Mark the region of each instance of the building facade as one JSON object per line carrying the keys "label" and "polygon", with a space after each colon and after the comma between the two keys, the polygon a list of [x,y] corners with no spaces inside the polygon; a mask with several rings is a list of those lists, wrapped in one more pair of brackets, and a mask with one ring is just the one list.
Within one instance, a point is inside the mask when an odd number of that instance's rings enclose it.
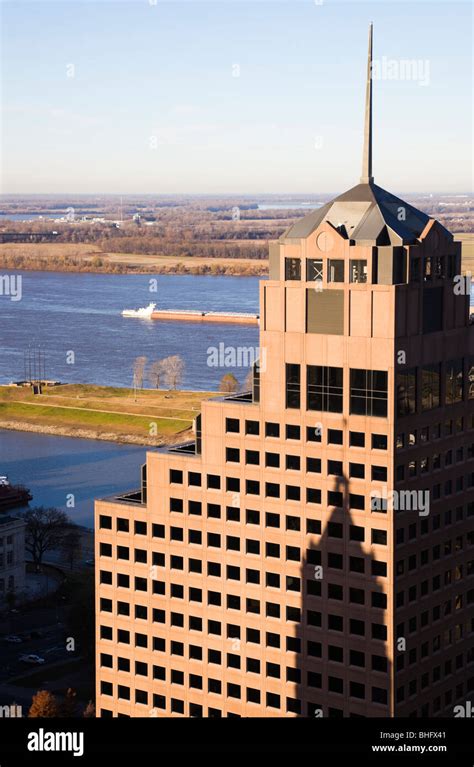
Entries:
{"label": "building facade", "polygon": [[469,323],[469,297],[462,291],[460,246],[442,225],[376,185],[372,176],[372,97],[370,32],[362,182],[292,225],[270,249],[270,276],[260,284],[261,365],[254,370],[252,392],[204,401],[193,441],[177,447],[148,451],[140,492],[96,502],[97,709],[100,716],[365,716],[450,716],[472,696],[474,673],[472,648],[474,583],[474,449],[473,330]]}
{"label": "building facade", "polygon": [[8,515],[0,515],[0,602],[3,606],[20,601],[23,596],[25,587],[25,524],[22,519]]}

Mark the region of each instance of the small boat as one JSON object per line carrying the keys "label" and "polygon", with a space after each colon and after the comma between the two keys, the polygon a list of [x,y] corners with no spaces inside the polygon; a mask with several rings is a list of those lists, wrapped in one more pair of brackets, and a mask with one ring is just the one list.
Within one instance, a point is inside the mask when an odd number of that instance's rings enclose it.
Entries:
{"label": "small boat", "polygon": [[122,311],[122,316],[127,317],[133,317],[145,319],[149,319],[154,311],[157,303],[150,303],[147,307],[143,307],[138,309],[126,309]]}

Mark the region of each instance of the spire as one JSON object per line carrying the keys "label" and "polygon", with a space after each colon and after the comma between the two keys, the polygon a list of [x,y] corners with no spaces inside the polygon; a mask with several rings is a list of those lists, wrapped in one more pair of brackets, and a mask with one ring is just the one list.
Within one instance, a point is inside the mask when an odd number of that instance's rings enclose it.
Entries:
{"label": "spire", "polygon": [[367,71],[366,96],[365,116],[364,141],[362,175],[360,181],[367,184],[373,182],[372,169],[372,54],[373,32],[373,25],[372,22],[369,26],[368,54]]}

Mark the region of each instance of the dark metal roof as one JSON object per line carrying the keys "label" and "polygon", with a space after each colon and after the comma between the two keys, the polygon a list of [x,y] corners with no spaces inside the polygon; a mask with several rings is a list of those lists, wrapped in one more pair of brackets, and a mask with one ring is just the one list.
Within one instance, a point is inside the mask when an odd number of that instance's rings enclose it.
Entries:
{"label": "dark metal roof", "polygon": [[313,211],[291,226],[283,235],[282,239],[298,239],[308,237],[325,220],[340,232],[342,236],[358,242],[372,242],[376,244],[391,244],[395,245],[412,243],[420,236],[430,219],[428,215],[375,184],[370,182],[356,185],[317,210]]}

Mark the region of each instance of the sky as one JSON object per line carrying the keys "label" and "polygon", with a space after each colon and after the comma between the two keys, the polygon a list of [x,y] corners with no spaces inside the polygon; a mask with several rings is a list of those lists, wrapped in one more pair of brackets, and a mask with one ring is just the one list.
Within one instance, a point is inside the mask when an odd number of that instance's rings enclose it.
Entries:
{"label": "sky", "polygon": [[374,174],[376,182],[394,192],[468,192],[472,190],[472,8],[470,2],[411,1],[341,2],[337,0],[82,0],[32,1],[0,0],[2,45],[1,102],[1,192],[5,194],[48,193],[182,193],[231,194],[340,192],[359,182],[361,168],[368,23],[374,22]]}

